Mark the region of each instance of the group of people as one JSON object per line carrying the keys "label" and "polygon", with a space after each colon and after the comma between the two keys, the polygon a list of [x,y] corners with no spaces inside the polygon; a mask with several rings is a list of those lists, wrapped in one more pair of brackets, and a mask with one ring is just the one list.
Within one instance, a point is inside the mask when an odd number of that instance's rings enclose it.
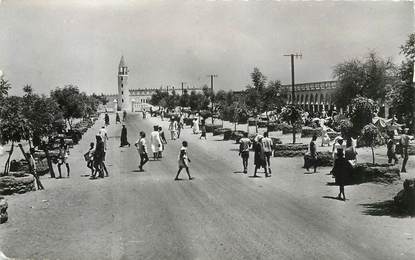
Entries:
{"label": "group of people", "polygon": [[253,143],[248,137],[248,133],[245,132],[243,137],[239,141],[239,156],[241,156],[243,165],[243,173],[246,174],[248,170],[249,152],[252,146],[254,153],[254,173],[253,177],[258,177],[257,172],[260,168],[263,168],[265,173],[265,177],[271,177],[272,170],[271,172],[270,158],[272,154],[273,141],[269,137],[268,132],[264,132],[263,136],[257,135],[253,141]]}
{"label": "group of people", "polygon": [[[151,147],[153,154],[154,160],[159,160],[162,156],[162,152],[164,148],[164,144],[167,144],[162,128],[158,126],[154,126],[150,138]],[[146,135],[144,131],[140,131],[138,141],[134,142],[140,157],[139,170],[144,172],[143,166],[149,161],[147,145],[146,144]],[[178,165],[179,169],[174,180],[179,180],[179,175],[182,170],[185,169],[190,181],[194,178],[190,176],[189,165],[190,159],[188,156],[187,149],[188,145],[187,141],[183,141],[182,146],[179,153],[178,160]]]}
{"label": "group of people", "polygon": [[[406,172],[406,166],[408,159],[409,138],[408,133],[409,129],[405,128],[399,139],[398,147],[395,139],[395,135],[394,131],[389,133],[389,138],[387,141],[387,151],[388,163],[391,164],[398,164],[399,160],[397,154],[401,154],[401,155],[403,159],[401,170],[401,172]],[[397,151],[398,149],[397,148],[399,147],[399,151]]]}
{"label": "group of people", "polygon": [[[106,112],[104,116],[105,125],[107,126],[110,125],[110,122],[108,113]],[[116,114],[116,124],[121,123],[121,121],[120,116],[118,112],[114,113]],[[126,110],[124,110],[123,113],[123,117],[122,121],[124,122],[126,120],[127,114]]]}
{"label": "group of people", "polygon": [[96,136],[96,142],[91,142],[88,152],[83,155],[87,163],[87,167],[91,170],[90,178],[93,179],[100,178],[104,178],[104,172],[106,177],[110,176],[109,175],[108,171],[105,164],[106,151],[107,147],[108,135],[104,125],[99,131],[99,132]]}

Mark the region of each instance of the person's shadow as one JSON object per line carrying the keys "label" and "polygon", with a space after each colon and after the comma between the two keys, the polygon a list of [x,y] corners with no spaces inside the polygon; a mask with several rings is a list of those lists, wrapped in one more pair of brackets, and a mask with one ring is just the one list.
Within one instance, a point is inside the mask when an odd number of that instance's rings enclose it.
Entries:
{"label": "person's shadow", "polygon": [[338,197],[330,196],[324,196],[322,198],[330,199],[342,201],[344,200]]}

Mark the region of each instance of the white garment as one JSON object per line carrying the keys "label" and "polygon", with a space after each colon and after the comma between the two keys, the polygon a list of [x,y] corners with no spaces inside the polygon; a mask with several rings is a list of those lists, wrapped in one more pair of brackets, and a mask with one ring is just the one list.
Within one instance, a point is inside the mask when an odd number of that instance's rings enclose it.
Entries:
{"label": "white garment", "polygon": [[107,132],[105,128],[101,128],[99,131],[99,135],[100,135],[104,144],[104,150],[107,150],[107,141],[108,137]]}
{"label": "white garment", "polygon": [[151,133],[151,146],[153,153],[160,152],[162,151],[162,144],[159,133],[158,131],[154,131],[152,132]]}
{"label": "white garment", "polygon": [[199,129],[199,120],[197,119],[194,120],[193,128],[193,132],[194,134],[198,134],[200,130]]}

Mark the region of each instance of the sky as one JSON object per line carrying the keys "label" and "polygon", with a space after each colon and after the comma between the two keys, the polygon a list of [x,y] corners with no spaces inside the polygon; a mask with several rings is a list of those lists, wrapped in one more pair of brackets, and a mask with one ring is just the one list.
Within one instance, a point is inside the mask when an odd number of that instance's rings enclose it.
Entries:
{"label": "sky", "polygon": [[290,59],[283,54],[302,53],[302,59],[295,60],[296,83],[331,80],[333,68],[338,63],[355,58],[361,58],[375,50],[381,57],[390,58],[397,64],[403,59],[398,50],[414,30],[414,2],[368,2],[266,1],[170,1],[92,0],[0,0],[0,69],[13,86],[9,94],[21,94],[24,84],[31,84],[35,92],[47,94],[53,89],[69,84],[77,85],[81,91],[110,94],[117,92],[117,69],[122,54],[129,68],[129,87],[133,89],[166,86],[179,86],[183,81],[188,86],[201,86],[210,82],[207,74],[217,74],[215,89],[240,90],[250,83],[250,74],[256,66],[270,80],[279,80],[284,84],[291,83]]}

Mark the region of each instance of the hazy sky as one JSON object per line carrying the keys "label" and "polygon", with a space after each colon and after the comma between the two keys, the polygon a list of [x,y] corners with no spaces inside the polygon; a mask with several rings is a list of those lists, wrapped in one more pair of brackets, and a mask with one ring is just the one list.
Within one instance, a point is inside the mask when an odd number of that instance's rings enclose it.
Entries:
{"label": "hazy sky", "polygon": [[182,81],[198,87],[209,82],[208,74],[219,74],[214,83],[216,89],[241,89],[250,82],[250,73],[256,66],[270,79],[278,79],[285,83],[290,83],[290,61],[283,54],[301,52],[304,58],[296,61],[296,82],[332,80],[332,68],[337,63],[353,57],[360,57],[375,49],[382,57],[391,57],[396,62],[400,62],[399,46],[405,42],[409,33],[414,31],[414,8],[412,2],[312,2],[240,1],[167,1],[78,0],[52,1],[0,0],[0,68],[12,85],[12,94],[20,93],[24,84],[31,84],[36,92],[47,93],[53,88],[67,84],[77,84],[82,91],[103,93],[117,93],[117,69],[120,58],[123,54],[130,71],[129,84],[130,88],[158,87],[168,85],[179,86]]}

